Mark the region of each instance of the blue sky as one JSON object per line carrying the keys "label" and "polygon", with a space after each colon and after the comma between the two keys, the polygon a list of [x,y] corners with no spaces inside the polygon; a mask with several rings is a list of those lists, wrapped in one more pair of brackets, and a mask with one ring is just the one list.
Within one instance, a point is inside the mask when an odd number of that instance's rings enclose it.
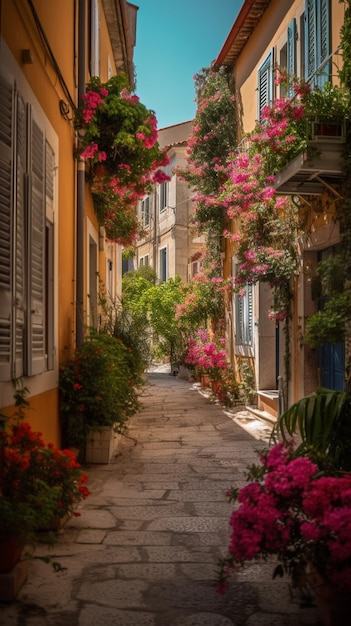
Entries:
{"label": "blue sky", "polygon": [[156,112],[159,128],[187,121],[193,118],[196,112],[193,76],[203,67],[207,67],[218,55],[228,35],[232,25],[243,3],[243,0],[132,0],[139,8],[137,15],[137,33],[134,60],[136,72],[136,92],[143,104]]}

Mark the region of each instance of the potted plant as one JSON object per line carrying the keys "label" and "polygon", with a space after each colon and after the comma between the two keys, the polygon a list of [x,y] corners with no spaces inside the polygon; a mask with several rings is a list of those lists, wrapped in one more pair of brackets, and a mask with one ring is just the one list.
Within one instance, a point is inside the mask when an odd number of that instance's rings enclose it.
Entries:
{"label": "potted plant", "polygon": [[232,532],[227,557],[221,561],[218,582],[218,591],[223,593],[227,587],[229,575],[239,570],[248,562],[271,559],[276,562],[273,572],[273,578],[288,573],[295,585],[306,584],[308,574],[317,594],[322,581],[323,587],[329,589],[330,595],[338,597],[338,606],[325,616],[325,602],[320,607],[320,618],[330,626],[343,626],[349,623],[349,611],[345,609],[351,588],[351,539],[350,535],[351,513],[351,476],[347,474],[334,476],[322,474],[317,464],[307,457],[297,457],[294,450],[294,442],[276,444],[269,452],[261,454],[260,465],[251,467],[248,478],[250,483],[241,489],[231,489],[228,493],[230,500],[239,504],[230,517]]}
{"label": "potted plant", "polygon": [[44,442],[41,433],[33,431],[29,423],[24,420],[24,395],[27,390],[17,391],[17,412],[9,418],[4,418],[4,428],[1,433],[0,514],[0,573],[7,573],[11,571],[20,557],[25,544],[38,540],[38,530],[45,528],[50,528],[54,520],[66,518],[71,515],[79,515],[76,509],[79,502],[88,496],[90,492],[86,486],[87,476],[83,473],[72,452],[58,449],[54,444]]}
{"label": "potted plant", "polygon": [[76,350],[73,356],[64,363],[60,370],[59,387],[60,413],[64,446],[69,447],[75,447],[81,449],[82,457],[88,462],[110,462],[108,458],[103,460],[87,460],[86,451],[88,443],[94,440],[96,433],[102,433],[108,431],[107,439],[102,439],[101,444],[109,458],[113,453],[110,445],[115,433],[121,433],[125,431],[128,417],[136,412],[139,406],[137,388],[141,381],[133,367],[133,359],[130,349],[120,339],[105,333],[97,333],[92,331],[81,347]]}

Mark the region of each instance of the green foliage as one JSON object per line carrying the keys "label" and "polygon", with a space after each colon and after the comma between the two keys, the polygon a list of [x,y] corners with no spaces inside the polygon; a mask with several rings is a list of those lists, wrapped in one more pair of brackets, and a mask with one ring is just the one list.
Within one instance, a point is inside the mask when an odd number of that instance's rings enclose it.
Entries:
{"label": "green foliage", "polygon": [[334,391],[320,387],[315,394],[303,398],[290,407],[278,420],[275,429],[275,434],[279,434],[287,441],[287,435],[291,436],[298,434],[302,441],[295,451],[296,455],[308,456],[322,468],[329,472],[351,471],[351,397],[347,392]]}
{"label": "green foliage", "polygon": [[25,409],[30,406],[26,398],[28,390],[16,381],[15,400],[16,411],[10,416],[2,415],[5,427],[0,438],[1,471],[0,476],[0,541],[10,535],[15,536],[20,544],[37,539],[36,531],[50,526],[53,520],[75,513],[75,506],[90,493],[85,485],[87,478],[76,461],[73,453],[68,450],[60,450],[52,443],[46,444],[39,433],[33,431],[29,423],[25,422]]}
{"label": "green foliage", "polygon": [[90,430],[99,430],[100,427],[111,426],[118,432],[124,432],[128,417],[134,414],[139,406],[136,385],[138,381],[136,373],[133,369],[133,356],[130,348],[124,345],[121,340],[107,334],[92,331],[81,347],[76,350],[74,356],[66,361],[60,369],[59,389],[61,422],[63,431],[64,445],[83,448]]}
{"label": "green foliage", "polygon": [[141,295],[140,302],[141,309],[145,311],[152,331],[152,337],[153,343],[157,345],[160,352],[165,355],[170,357],[172,363],[176,362],[183,351],[183,341],[176,318],[176,305],[181,302],[183,297],[182,290],[182,282],[179,276],[175,278],[151,287]]}
{"label": "green foliage", "polygon": [[319,296],[323,302],[323,308],[308,318],[305,329],[304,342],[315,348],[328,342],[332,344],[340,342],[344,339],[348,322],[351,320],[351,290],[345,286],[348,279],[344,253],[349,254],[346,250],[347,246],[345,241],[339,253],[335,255],[331,255],[319,263],[317,269],[317,275],[319,279]]}
{"label": "green foliage", "polygon": [[120,340],[128,350],[128,357],[135,383],[138,387],[141,383],[141,376],[150,361],[150,341],[148,323],[144,314],[123,306],[119,300],[113,300],[108,296],[100,291],[99,302],[101,310],[100,332],[108,334]]}
{"label": "green foliage", "polygon": [[239,384],[240,394],[241,398],[248,404],[253,404],[256,396],[256,390],[255,375],[254,370],[252,364],[249,359],[241,359],[239,363],[239,370],[241,381]]}

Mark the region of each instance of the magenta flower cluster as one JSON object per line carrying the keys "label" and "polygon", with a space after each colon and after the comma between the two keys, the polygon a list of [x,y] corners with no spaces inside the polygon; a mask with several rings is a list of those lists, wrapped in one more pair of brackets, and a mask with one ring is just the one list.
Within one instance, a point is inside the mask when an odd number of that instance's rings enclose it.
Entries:
{"label": "magenta flower cluster", "polygon": [[221,571],[218,584],[218,592],[225,591],[229,575],[249,561],[260,559],[266,560],[270,555],[277,557],[285,572],[291,575],[311,564],[315,567],[320,574],[337,586],[351,591],[351,476],[321,476],[317,465],[308,458],[294,456],[292,442],[288,444],[278,444],[261,457],[261,466],[250,471],[250,477],[255,479],[240,490],[230,490],[227,495],[231,500],[239,503],[239,507],[233,511],[229,521],[232,531],[227,558],[221,564]]}
{"label": "magenta flower cluster", "polygon": [[170,179],[164,168],[169,162],[166,152],[159,147],[156,115],[141,103],[138,96],[131,93],[124,74],[118,74],[102,84],[98,77],[93,77],[87,86],[87,90],[82,99],[81,106],[75,111],[75,127],[79,132],[80,147],[78,156],[87,162],[87,176],[92,188],[95,210],[100,224],[105,227],[108,238],[129,247],[136,240],[140,230],[136,209],[139,200],[156,184]]}
{"label": "magenta flower cluster", "polygon": [[184,362],[196,366],[204,373],[208,374],[212,380],[217,380],[219,376],[220,372],[226,371],[228,367],[228,363],[225,349],[223,347],[225,340],[224,338],[216,338],[215,336],[211,336],[209,332],[203,329],[198,329],[196,339],[190,339],[188,345],[188,352]]}

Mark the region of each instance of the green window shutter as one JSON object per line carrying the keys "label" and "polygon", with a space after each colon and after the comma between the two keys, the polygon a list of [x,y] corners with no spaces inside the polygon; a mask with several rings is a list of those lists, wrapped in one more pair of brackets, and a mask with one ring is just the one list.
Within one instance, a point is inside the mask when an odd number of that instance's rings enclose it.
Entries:
{"label": "green window shutter", "polygon": [[31,133],[30,140],[30,176],[28,222],[28,232],[29,236],[28,245],[28,301],[29,305],[28,314],[28,350],[27,375],[39,374],[45,370],[45,363],[44,294],[45,226],[45,219],[44,158],[44,134],[36,121],[32,118],[30,122]]}
{"label": "green window shutter", "polygon": [[322,87],[329,78],[330,70],[330,63],[324,65],[330,54],[330,0],[305,0],[305,56],[306,54],[305,64],[306,80],[310,81],[315,86]]}
{"label": "green window shutter", "polygon": [[[288,27],[287,34],[287,72],[290,77],[296,75],[296,20],[292,19]],[[289,97],[293,97],[293,90],[291,86],[288,93]]]}
{"label": "green window shutter", "polygon": [[270,105],[273,101],[273,93],[274,75],[273,71],[274,67],[274,53],[273,48],[265,59],[262,64],[258,70],[258,118],[260,118],[262,110],[266,106]]}
{"label": "green window shutter", "polygon": [[12,308],[11,288],[12,278],[12,219],[13,193],[12,165],[13,135],[13,86],[0,75],[0,381],[9,381],[11,377],[11,342]]}
{"label": "green window shutter", "polygon": [[[330,5],[329,0],[321,0],[320,4],[319,23],[319,37],[318,60],[320,65],[325,63],[331,53],[330,36]],[[330,65],[328,62],[323,68],[321,79],[321,84],[329,80],[330,74]]]}

